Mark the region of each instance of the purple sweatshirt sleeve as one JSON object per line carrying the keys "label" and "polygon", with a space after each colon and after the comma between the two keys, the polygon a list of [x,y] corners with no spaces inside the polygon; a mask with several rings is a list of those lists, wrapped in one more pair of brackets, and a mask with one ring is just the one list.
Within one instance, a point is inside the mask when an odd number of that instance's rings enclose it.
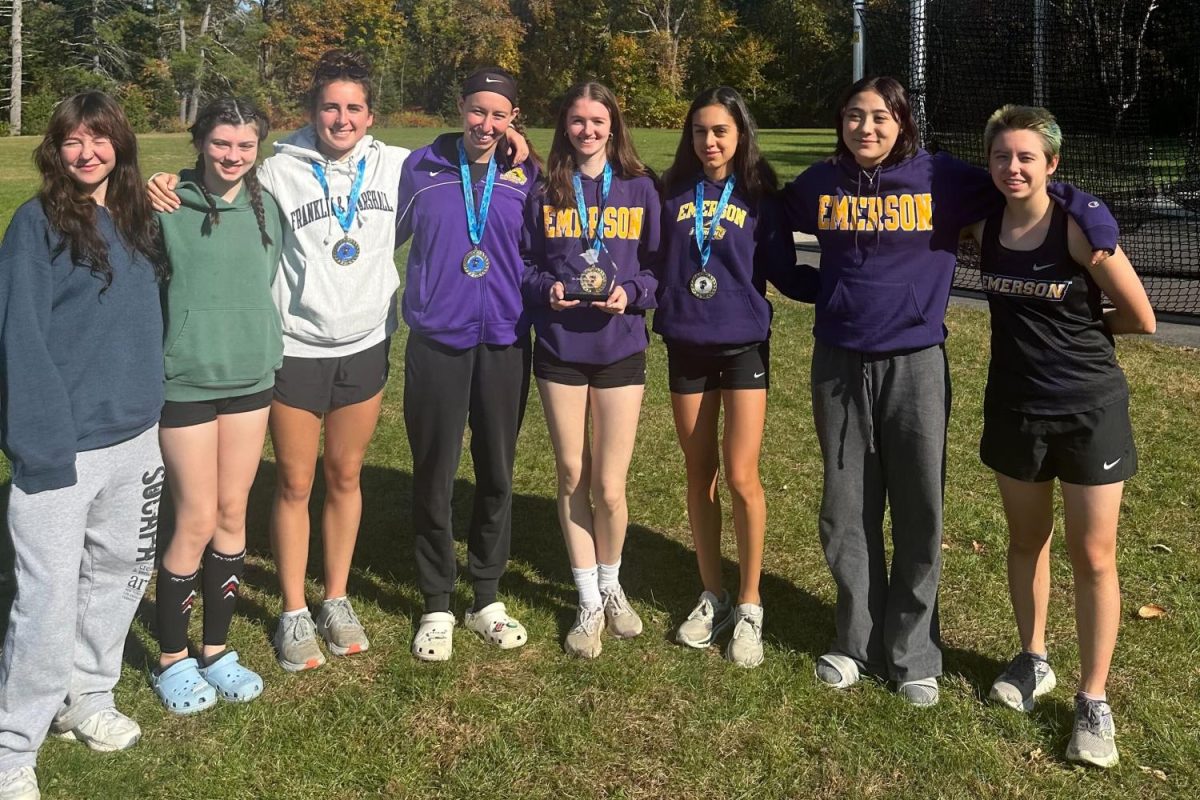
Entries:
{"label": "purple sweatshirt sleeve", "polygon": [[638,248],[638,261],[640,268],[637,274],[621,283],[628,297],[628,307],[637,310],[649,310],[657,307],[656,296],[658,284],[656,273],[661,243],[661,206],[656,190],[651,186],[644,194],[644,225],[642,235]]}
{"label": "purple sweatshirt sleeve", "polygon": [[[933,192],[936,206],[935,212],[939,217],[936,223],[961,228],[992,215],[1004,208],[1004,196],[995,187],[987,171],[957,159],[945,153],[938,153],[934,158]],[[1114,251],[1118,240],[1118,225],[1108,208],[1099,199],[1067,183],[1051,183],[1048,187],[1049,195],[1065,209],[1081,228],[1094,249]]]}
{"label": "purple sweatshirt sleeve", "polygon": [[412,235],[412,207],[415,194],[414,167],[416,159],[410,155],[405,161],[402,167],[398,192],[395,245],[398,250]]}
{"label": "purple sweatshirt sleeve", "polygon": [[542,193],[532,191],[527,202],[521,241],[521,247],[525,268],[522,280],[522,293],[524,302],[527,308],[532,308],[549,305],[549,291],[556,279],[554,275],[545,269],[545,238],[542,226]]}
{"label": "purple sweatshirt sleeve", "polygon": [[812,210],[812,199],[815,192],[807,186],[807,177],[812,169],[811,167],[785,186],[781,193],[781,220],[787,231],[797,231],[812,235],[817,234],[816,215]]}
{"label": "purple sweatshirt sleeve", "polygon": [[786,222],[781,199],[767,197],[761,203],[757,230],[758,238],[754,255],[756,273],[764,275],[781,293],[792,299],[810,303],[815,302],[819,288],[819,271],[808,265],[796,264],[796,254],[791,226]]}

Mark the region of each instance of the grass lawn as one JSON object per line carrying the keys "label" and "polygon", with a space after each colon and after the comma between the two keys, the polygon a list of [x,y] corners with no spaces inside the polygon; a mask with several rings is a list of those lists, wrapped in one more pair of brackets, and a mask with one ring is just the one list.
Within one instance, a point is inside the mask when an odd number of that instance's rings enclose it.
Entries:
{"label": "grass lawn", "polygon": [[[647,625],[643,637],[627,642],[606,639],[603,656],[586,664],[565,657],[559,644],[574,615],[575,594],[555,518],[553,457],[536,391],[531,393],[515,474],[513,554],[501,597],[531,632],[528,646],[509,653],[493,652],[460,629],[451,663],[419,665],[407,653],[421,601],[415,586],[409,513],[411,468],[401,412],[404,330],[397,334],[382,417],[363,475],[365,510],[350,592],[373,641],[371,651],[295,677],[277,668],[268,642],[281,603],[265,532],[275,469],[268,449],[252,497],[249,574],[230,642],[266,680],[265,696],[244,708],[226,704],[193,718],[174,718],[161,708],[145,677],[158,652],[145,620],[154,619],[152,592],[130,634],[118,701],[146,732],[132,751],[103,757],[70,743],[49,741],[41,752],[40,775],[46,798],[297,798],[422,797],[572,798],[1049,797],[1195,797],[1200,791],[1200,455],[1200,353],[1125,339],[1119,351],[1129,379],[1142,471],[1127,487],[1119,549],[1125,607],[1110,687],[1122,757],[1120,767],[1106,773],[1069,766],[1064,759],[1078,669],[1068,561],[1060,539],[1055,543],[1048,636],[1060,686],[1026,716],[984,702],[990,683],[1018,646],[1005,580],[1006,530],[993,480],[976,455],[989,344],[986,313],[955,306],[947,319],[955,398],[951,422],[941,605],[946,667],[940,706],[918,711],[873,682],[837,694],[816,684],[812,664],[832,640],[834,589],[816,536],[822,465],[812,428],[808,383],[812,309],[774,295],[773,378],[762,467],[769,512],[764,582],[768,657],[756,671],[738,671],[713,651],[697,652],[671,644],[670,634],[690,609],[700,589],[686,520],[682,458],[675,441],[666,386],[665,351],[656,339],[649,352],[647,395],[629,482],[630,527],[622,580]],[[32,193],[36,181],[27,157],[35,139],[0,140],[0,220]],[[763,147],[786,178],[830,150],[831,137],[823,132],[766,131]],[[192,158],[183,136],[142,136],[145,171],[175,169]],[[639,130],[636,138],[647,161],[660,170],[670,160],[678,134]],[[469,514],[472,489],[469,453],[464,454],[454,506],[460,532]],[[379,131],[386,141],[413,147],[431,140],[434,130]],[[1163,619],[1138,620],[1135,609],[1153,601],[1169,610]],[[736,583],[732,525],[727,518],[726,573]],[[456,611],[469,602],[469,587],[460,583]],[[545,154],[550,133],[537,130],[534,140]],[[320,575],[319,546],[313,552],[310,575]]]}

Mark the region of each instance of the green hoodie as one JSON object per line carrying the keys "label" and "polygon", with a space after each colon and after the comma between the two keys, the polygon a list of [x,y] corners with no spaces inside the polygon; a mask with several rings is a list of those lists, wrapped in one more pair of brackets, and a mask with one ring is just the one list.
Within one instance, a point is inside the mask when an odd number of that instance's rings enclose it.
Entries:
{"label": "green hoodie", "polygon": [[274,373],[282,360],[281,318],[270,291],[280,261],[284,223],[276,201],[267,191],[262,193],[266,230],[273,243],[265,248],[247,189],[243,186],[231,204],[214,195],[213,199],[221,221],[211,226],[206,219],[209,206],[192,171],[183,171],[176,191],[183,205],[175,212],[158,215],[172,274],[164,292],[165,397],[167,401],[192,402],[242,396],[262,391],[274,385]]}

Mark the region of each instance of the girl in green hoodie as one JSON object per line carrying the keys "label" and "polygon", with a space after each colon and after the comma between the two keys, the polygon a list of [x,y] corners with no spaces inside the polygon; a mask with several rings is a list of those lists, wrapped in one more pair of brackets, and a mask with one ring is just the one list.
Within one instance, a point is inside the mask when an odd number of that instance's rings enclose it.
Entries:
{"label": "girl in green hoodie", "polygon": [[[182,172],[176,191],[182,204],[177,213],[159,215],[172,276],[164,293],[165,403],[160,423],[160,439],[176,513],[175,532],[163,556],[157,584],[157,626],[162,656],[152,684],[167,709],[178,714],[194,713],[214,704],[218,695],[234,703],[252,700],[262,692],[262,678],[241,665],[226,641],[245,565],[247,499],[259,464],[277,367],[282,361],[281,321],[271,293],[283,242],[282,216],[274,199],[261,188],[254,172],[259,146],[269,132],[266,116],[248,101],[224,97],[204,107],[190,133],[199,156],[194,170]],[[189,657],[187,629],[196,594],[204,599],[203,645],[198,659]]]}

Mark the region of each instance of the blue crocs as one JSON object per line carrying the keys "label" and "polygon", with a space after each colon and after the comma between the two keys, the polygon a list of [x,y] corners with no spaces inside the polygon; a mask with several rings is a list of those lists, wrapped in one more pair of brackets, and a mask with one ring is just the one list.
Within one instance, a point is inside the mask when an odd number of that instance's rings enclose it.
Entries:
{"label": "blue crocs", "polygon": [[178,715],[187,715],[199,712],[215,705],[217,697],[215,690],[203,677],[194,658],[185,658],[152,675],[151,682],[153,689],[167,710]]}
{"label": "blue crocs", "polygon": [[248,702],[258,697],[262,692],[264,687],[262,678],[256,673],[240,665],[236,651],[227,649],[215,662],[199,670],[200,676],[228,702]]}

